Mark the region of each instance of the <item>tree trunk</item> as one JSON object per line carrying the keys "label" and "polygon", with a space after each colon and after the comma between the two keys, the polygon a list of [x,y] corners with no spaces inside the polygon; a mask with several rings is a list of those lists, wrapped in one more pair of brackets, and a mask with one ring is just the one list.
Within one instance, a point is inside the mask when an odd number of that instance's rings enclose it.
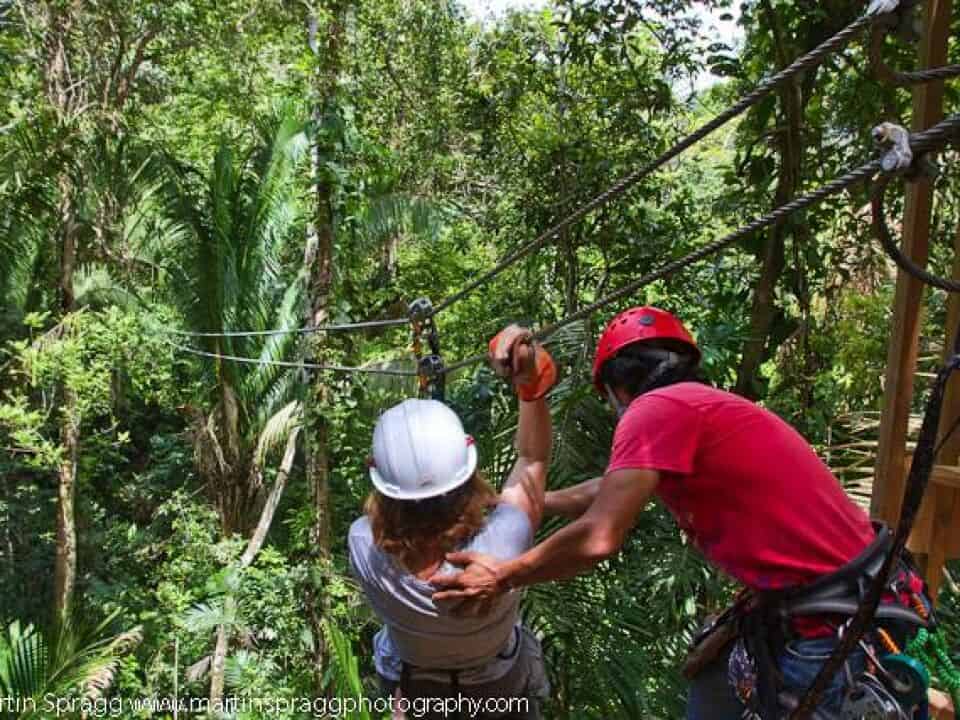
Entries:
{"label": "tree trunk", "polygon": [[[756,385],[759,368],[768,355],[768,338],[777,313],[776,300],[776,288],[785,267],[785,241],[789,231],[788,220],[782,220],[773,226],[767,239],[757,257],[761,270],[753,295],[749,335],[742,352],[735,391],[746,397],[757,398],[759,394]],[[806,103],[799,81],[795,80],[780,87],[779,96],[786,122],[784,128],[779,131],[779,145],[780,163],[775,199],[775,207],[793,200],[801,180],[803,149],[802,124]],[[763,0],[762,5],[772,31],[780,66],[785,67],[793,54],[787,47],[779,19],[768,0]]]}
{"label": "tree trunk", "polygon": [[[224,694],[225,679],[224,675],[226,658],[229,638],[227,625],[220,625],[217,630],[217,638],[213,657],[211,663],[211,679],[209,699],[210,716],[219,718],[222,714],[216,709],[222,706]],[[232,597],[228,595],[225,599],[225,612],[233,606],[234,601]]]}
{"label": "tree trunk", "polygon": [[[74,505],[80,435],[80,419],[77,394],[65,383],[61,383],[60,390],[63,404],[60,422],[60,440],[63,451],[63,458],[59,466],[56,523],[56,549],[54,573],[54,604],[55,618],[60,621],[69,609],[73,598],[77,568],[77,543]],[[73,283],[77,257],[77,232],[73,201],[74,187],[70,178],[65,171],[57,181],[60,195],[58,219],[60,227],[60,307],[63,319],[76,309]]]}
{"label": "tree trunk", "polygon": [[[335,153],[332,143],[323,144],[318,136],[312,150],[313,175],[317,178],[314,218],[308,229],[305,263],[309,274],[308,325],[315,328],[329,321],[329,304],[333,281],[334,253],[334,179],[324,170],[324,161]],[[325,414],[328,397],[325,375],[314,372],[304,409],[305,459],[306,477],[312,494],[314,519],[311,531],[311,560],[314,565],[325,565],[330,557],[331,539],[328,440],[328,428]],[[335,107],[345,27],[345,15],[351,0],[333,0],[326,6],[328,21],[325,40],[321,48],[318,17],[312,10],[308,21],[309,45],[316,58],[313,119],[318,126]],[[314,641],[313,666],[316,693],[320,694],[326,662],[323,640],[322,621],[324,610],[321,590],[313,580],[308,583],[306,602]],[[326,336],[322,333],[313,333],[311,357],[322,360],[326,347]]]}
{"label": "tree trunk", "polygon": [[74,506],[79,440],[80,422],[75,391],[69,388],[64,388],[64,401],[63,416],[61,420],[61,443],[63,447],[64,455],[59,467],[56,524],[56,535],[57,539],[54,576],[54,604],[55,616],[58,621],[64,618],[71,605],[74,591],[77,568],[77,543]]}
{"label": "tree trunk", "polygon": [[[282,460],[270,493],[263,507],[256,527],[239,561],[239,566],[241,570],[250,566],[262,547],[273,521],[275,513],[286,486],[293,465],[296,452],[296,443],[300,429],[294,429],[289,435]],[[224,694],[224,674],[226,657],[230,636],[230,629],[225,625],[220,625],[217,630],[217,639],[211,665],[210,705],[213,709],[222,702]],[[225,600],[225,610],[232,609],[235,600],[228,595]]]}

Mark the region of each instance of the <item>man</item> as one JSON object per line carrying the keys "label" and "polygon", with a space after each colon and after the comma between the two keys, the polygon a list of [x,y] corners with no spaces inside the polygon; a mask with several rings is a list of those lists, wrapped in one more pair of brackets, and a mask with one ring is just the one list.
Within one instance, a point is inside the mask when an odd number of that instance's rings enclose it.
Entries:
{"label": "man", "polygon": [[[754,597],[738,620],[742,637],[695,677],[688,702],[687,720],[741,718],[745,704],[766,718],[802,694],[837,641],[836,625],[846,619],[837,609],[856,608],[860,573],[882,559],[889,533],[879,539],[867,515],[849,500],[834,477],[803,438],[781,419],[747,400],[697,381],[700,350],[678,319],[657,307],[636,307],[621,314],[610,323],[599,340],[593,371],[594,383],[620,416],[606,475],[576,487],[547,494],[546,511],[576,519],[521,556],[503,563],[474,553],[453,553],[447,560],[466,569],[458,575],[433,577],[437,599],[465,598],[484,603],[514,588],[566,578],[585,572],[617,552],[652,495],[660,499],[708,560],[749,589]],[[785,630],[773,629],[767,610],[790,610],[782,598],[811,599],[794,595],[795,588],[821,588],[823,578],[829,578],[830,611],[791,617]],[[836,711],[844,701],[847,687],[839,675],[824,700],[824,711]],[[858,676],[865,663],[862,653],[852,658],[849,673]],[[852,563],[857,572],[842,582],[832,574]],[[921,591],[911,578],[905,591]]]}

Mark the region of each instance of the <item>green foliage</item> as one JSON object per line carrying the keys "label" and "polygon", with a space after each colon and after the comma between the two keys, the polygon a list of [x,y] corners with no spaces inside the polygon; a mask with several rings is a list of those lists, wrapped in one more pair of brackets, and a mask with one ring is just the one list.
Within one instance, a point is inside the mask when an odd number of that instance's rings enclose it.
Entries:
{"label": "green foliage", "polygon": [[118,633],[109,630],[116,614],[95,625],[76,613],[67,615],[63,622],[45,631],[16,621],[5,627],[0,637],[0,690],[5,698],[17,700],[0,706],[0,717],[4,720],[27,720],[59,714],[65,717],[80,717],[82,712],[93,712],[109,696],[122,658],[133,650],[142,640],[142,629],[138,627]]}
{"label": "green foliage", "polygon": [[[170,333],[301,328],[310,296],[307,244],[316,239],[318,189],[330,191],[334,245],[330,321],[403,318],[415,297],[441,300],[718,111],[789,60],[823,40],[862,10],[860,2],[741,2],[742,44],[707,36],[701,8],[730,9],[730,1],[559,0],[479,24],[456,2],[393,0],[300,3],[187,0],[169,3],[0,0],[0,414],[0,588],[0,618],[15,618],[0,640],[0,693],[45,689],[54,664],[72,684],[109,666],[112,698],[171,697],[206,697],[215,631],[228,627],[227,691],[244,698],[355,695],[374,690],[371,639],[377,624],[347,570],[345,536],[370,487],[364,463],[377,414],[417,390],[409,379],[324,374],[326,426],[333,557],[315,562],[313,482],[298,454],[266,543],[250,567],[237,565],[287,439],[299,426],[305,376],[297,369],[192,356],[183,347],[268,361],[310,359],[318,345],[329,362],[411,368],[408,327],[323,336],[317,344],[294,333],[232,338],[177,336]],[[446,360],[472,355],[507,321],[544,325],[765,212],[776,202],[787,118],[781,98],[771,97],[611,205],[594,212],[437,319]],[[553,686],[549,717],[679,717],[685,697],[678,665],[697,618],[723,604],[731,588],[698,558],[661,507],[647,510],[622,553],[589,576],[528,591],[522,612],[544,641]],[[894,274],[868,236],[863,186],[794,218],[785,228],[784,257],[755,388],[764,402],[825,449],[844,443],[880,404]],[[873,155],[869,130],[878,120],[907,120],[910,95],[870,79],[863,48],[855,44],[800,80],[802,139],[795,190],[806,191]],[[704,348],[704,371],[719,387],[735,386],[768,235],[761,234],[622,303],[654,302],[681,314]],[[549,339],[563,378],[551,398],[556,431],[552,488],[603,472],[614,419],[588,383],[593,342],[610,309]],[[66,392],[75,394],[81,429],[77,460],[78,614],[144,630],[136,649],[111,644],[106,626],[59,641],[41,629],[52,592],[57,469],[66,458],[61,434]],[[478,366],[450,377],[448,399],[476,438],[485,473],[499,483],[513,460],[514,400],[488,369]],[[949,154],[937,186],[930,265],[941,274],[952,268],[960,178]],[[942,352],[945,301],[933,293],[920,340],[924,364]],[[860,482],[871,460],[868,437],[829,460]],[[943,623],[955,638],[959,631],[956,593],[943,592]],[[894,65],[910,66],[915,50],[891,39],[885,49]],[[323,637],[313,637],[307,597],[320,597]],[[725,80],[693,94],[706,68]],[[63,267],[67,237],[77,244],[72,274]],[[947,88],[948,113],[959,97]]]}

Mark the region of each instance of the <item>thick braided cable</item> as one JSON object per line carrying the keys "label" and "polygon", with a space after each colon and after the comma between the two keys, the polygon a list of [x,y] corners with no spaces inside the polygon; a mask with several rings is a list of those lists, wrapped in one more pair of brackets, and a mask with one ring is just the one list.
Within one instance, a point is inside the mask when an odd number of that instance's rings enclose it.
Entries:
{"label": "thick braided cable", "polygon": [[901,269],[926,284],[946,292],[955,293],[960,292],[960,282],[935,275],[924,268],[905,255],[894,240],[888,227],[885,212],[885,193],[893,176],[889,175],[884,175],[876,182],[871,197],[873,224],[874,233],[887,253]]}
{"label": "thick braided cable", "polygon": [[[565,318],[536,332],[534,338],[542,341],[558,330],[570,324],[584,319],[608,305],[631,295],[643,287],[673,274],[724,249],[756,232],[770,227],[793,213],[816,204],[859,182],[866,181],[881,169],[881,159],[876,159],[830,182],[818,189],[781,206],[743,227],[657,269],[618,289]],[[920,155],[940,148],[960,133],[960,115],[954,115],[926,131],[910,136],[910,146],[915,155]],[[485,360],[486,354],[478,354],[448,366],[445,371],[449,373]]]}
{"label": "thick braided cable", "polygon": [[[805,720],[813,714],[826,690],[868,628],[872,625],[883,594],[895,565],[901,558],[929,481],[936,455],[936,439],[946,385],[952,374],[960,368],[960,331],[955,336],[953,355],[947,364],[938,372],[924,411],[923,420],[908,476],[892,546],[875,578],[870,585],[855,614],[850,620],[842,637],[828,659],[821,667],[796,709],[789,715],[789,720]],[[939,148],[948,142],[957,140],[960,127],[960,115],[954,115],[928,130],[911,137],[910,145],[915,157]]]}
{"label": "thick braided cable", "polygon": [[903,71],[893,71],[894,75],[898,84],[905,85],[921,84],[952,79],[960,76],[960,64],[953,64],[934,68],[907,72]]}
{"label": "thick braided cable", "polygon": [[[891,23],[876,23],[872,31],[869,46],[869,55],[870,63],[875,74],[880,80],[899,86],[908,86],[948,80],[960,76],[960,64],[954,64],[911,71],[902,71],[891,68],[883,59],[884,38],[890,33],[892,27]],[[899,13],[911,9],[916,3],[904,3],[901,7],[895,8],[894,13]]]}
{"label": "thick braided cable", "polygon": [[571,214],[546,230],[533,240],[510,254],[493,267],[435,306],[433,313],[437,313],[449,307],[491,280],[513,264],[532,253],[589,213],[608,204],[623,195],[642,180],[709,135],[746,111],[769,95],[776,89],[796,76],[817,66],[828,56],[844,47],[875,20],[876,15],[868,14],[861,17],[783,70],[763,81],[751,92],[718,116],[678,142],[654,160],[624,177],[607,190],[574,210]]}

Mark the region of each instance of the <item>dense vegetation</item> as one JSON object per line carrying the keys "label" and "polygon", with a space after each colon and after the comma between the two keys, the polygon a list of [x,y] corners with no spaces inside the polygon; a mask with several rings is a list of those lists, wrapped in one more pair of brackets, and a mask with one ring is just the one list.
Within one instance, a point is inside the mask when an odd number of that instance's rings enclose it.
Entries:
{"label": "dense vegetation", "polygon": [[[0,0],[0,579],[0,696],[80,693],[90,698],[196,697],[293,698],[347,695],[373,683],[369,644],[376,625],[346,571],[344,537],[369,488],[363,465],[377,411],[417,391],[413,379],[302,370],[296,360],[411,369],[409,328],[219,338],[178,333],[285,328],[406,316],[407,303],[421,295],[438,301],[796,57],[858,17],[863,3],[843,0],[744,0],[738,7],[744,42],[734,49],[705,33],[689,0],[562,0],[479,25],[453,0],[175,1]],[[869,130],[880,120],[907,121],[911,96],[871,78],[862,44],[853,45],[674,162],[621,201],[591,214],[540,251],[438,317],[442,350],[449,360],[474,354],[505,321],[549,324],[637,276],[874,156]],[[677,311],[697,333],[711,381],[766,403],[824,449],[879,407],[894,275],[868,233],[867,187],[856,188],[634,297]],[[677,717],[684,697],[678,662],[697,618],[724,601],[730,589],[692,553],[665,512],[652,508],[621,555],[592,576],[528,592],[524,613],[544,639],[554,691],[550,717]],[[552,338],[565,377],[551,398],[558,436],[551,482],[558,486],[587,478],[603,468],[613,421],[586,381],[593,340],[605,314]],[[451,376],[447,396],[479,440],[485,469],[496,479],[510,463],[510,396],[483,367]],[[937,183],[932,265],[948,272],[960,210],[955,156],[948,155]],[[943,342],[944,298],[932,293],[921,355],[937,354]],[[916,48],[890,40],[889,61],[909,67]],[[954,628],[959,600],[949,584],[941,601]],[[290,365],[242,364],[219,355],[290,361]],[[697,93],[707,70],[722,79]],[[0,718],[27,716],[0,705]],[[310,717],[295,709],[270,716]],[[711,0],[717,14],[731,1]]]}

